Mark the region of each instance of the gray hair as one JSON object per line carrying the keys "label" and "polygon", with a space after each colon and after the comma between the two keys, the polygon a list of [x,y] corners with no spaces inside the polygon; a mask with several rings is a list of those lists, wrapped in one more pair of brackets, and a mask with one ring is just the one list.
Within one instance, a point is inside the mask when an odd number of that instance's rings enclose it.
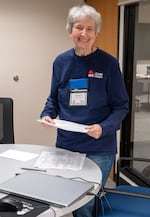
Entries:
{"label": "gray hair", "polygon": [[70,34],[72,31],[73,24],[77,21],[81,19],[83,19],[87,17],[89,17],[95,21],[96,27],[96,35],[99,31],[100,33],[101,23],[101,14],[97,12],[94,8],[88,5],[84,5],[80,6],[75,6],[70,9],[69,12],[67,20],[66,29]]}

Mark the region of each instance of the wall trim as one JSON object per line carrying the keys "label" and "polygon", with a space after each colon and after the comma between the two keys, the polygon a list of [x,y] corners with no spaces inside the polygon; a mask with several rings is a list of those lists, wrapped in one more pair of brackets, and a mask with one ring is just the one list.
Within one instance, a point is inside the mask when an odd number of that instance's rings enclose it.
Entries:
{"label": "wall trim", "polygon": [[118,0],[118,6],[130,4],[140,2],[140,0]]}

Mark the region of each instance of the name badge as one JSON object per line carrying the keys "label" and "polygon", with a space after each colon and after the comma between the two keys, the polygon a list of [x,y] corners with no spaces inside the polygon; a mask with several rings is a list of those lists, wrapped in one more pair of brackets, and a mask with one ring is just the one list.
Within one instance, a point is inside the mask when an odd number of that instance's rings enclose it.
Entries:
{"label": "name badge", "polygon": [[88,79],[86,78],[82,78],[84,79],[71,79],[70,82],[70,95],[69,106],[87,106],[88,102]]}

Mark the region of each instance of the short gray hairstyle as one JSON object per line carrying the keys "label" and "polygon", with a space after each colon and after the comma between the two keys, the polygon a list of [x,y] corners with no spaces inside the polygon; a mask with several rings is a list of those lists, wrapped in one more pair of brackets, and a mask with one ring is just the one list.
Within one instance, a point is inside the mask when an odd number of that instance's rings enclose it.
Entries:
{"label": "short gray hairstyle", "polygon": [[85,4],[86,5],[79,6],[75,6],[70,9],[69,12],[67,20],[66,29],[70,34],[72,31],[73,24],[77,21],[81,19],[83,19],[87,17],[89,17],[95,21],[96,27],[96,35],[99,31],[100,32],[102,18],[101,20],[101,14],[97,12],[94,8],[90,6]]}

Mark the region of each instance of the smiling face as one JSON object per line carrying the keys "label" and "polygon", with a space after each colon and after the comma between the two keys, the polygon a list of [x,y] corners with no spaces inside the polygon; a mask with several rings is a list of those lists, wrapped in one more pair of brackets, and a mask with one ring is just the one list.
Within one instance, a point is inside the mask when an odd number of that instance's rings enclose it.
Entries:
{"label": "smiling face", "polygon": [[72,32],[70,33],[70,37],[71,37],[75,45],[75,49],[77,53],[77,54],[82,55],[82,54],[87,55],[91,53],[92,51],[92,47],[96,38],[97,34],[96,33],[96,25],[94,20],[90,18],[85,18],[75,22],[72,28]]}

